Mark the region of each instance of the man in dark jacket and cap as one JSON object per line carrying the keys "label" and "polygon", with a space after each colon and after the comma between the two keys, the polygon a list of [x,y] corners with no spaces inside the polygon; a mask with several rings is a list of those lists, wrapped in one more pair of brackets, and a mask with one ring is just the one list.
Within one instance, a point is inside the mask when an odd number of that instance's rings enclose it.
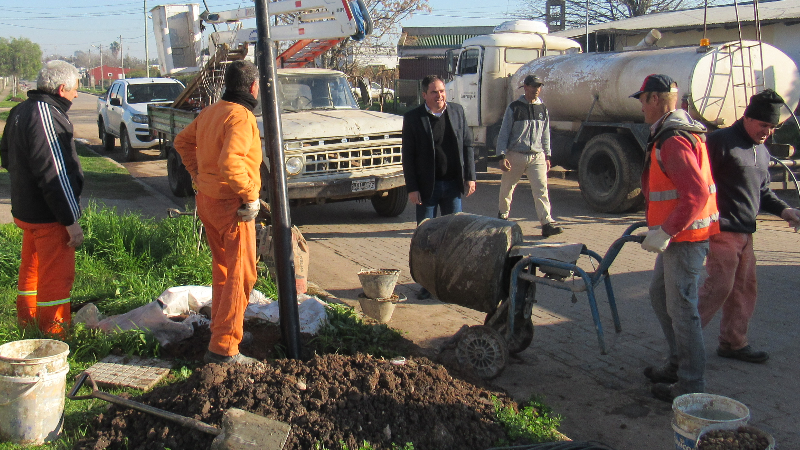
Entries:
{"label": "man in dark jacket and cap", "polygon": [[708,276],[700,291],[698,308],[703,326],[707,325],[716,313],[722,308],[717,355],[753,363],[764,363],[769,357],[768,352],[755,350],[748,344],[747,335],[749,321],[753,314],[757,296],[756,263],[753,247],[753,234],[756,230],[756,217],[760,210],[779,216],[796,229],[800,226],[800,211],[790,207],[769,189],[770,178],[768,167],[770,155],[764,143],[773,133],[780,120],[780,112],[785,102],[775,91],[768,89],[751,97],[743,117],[731,126],[709,134],[707,144],[712,171],[716,183],[721,232],[710,237],[710,248],[706,265]]}
{"label": "man in dark jacket and cap", "polygon": [[40,330],[49,334],[62,334],[71,321],[70,295],[75,276],[75,248],[83,243],[84,235],[78,220],[81,214],[80,199],[83,183],[83,174],[73,140],[73,128],[67,113],[78,93],[79,72],[68,62],[55,60],[46,63],[38,75],[37,89],[28,92],[28,99],[11,110],[0,143],[0,159],[3,168],[9,170],[12,213],[16,225],[23,230],[22,254],[18,280],[17,313],[19,326],[37,323]]}

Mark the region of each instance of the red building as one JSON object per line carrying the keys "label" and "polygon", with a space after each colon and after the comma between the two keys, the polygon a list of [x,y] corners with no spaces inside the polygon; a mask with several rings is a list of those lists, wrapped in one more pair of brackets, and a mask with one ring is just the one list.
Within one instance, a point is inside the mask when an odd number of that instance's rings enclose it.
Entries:
{"label": "red building", "polygon": [[123,74],[129,73],[131,69],[129,68],[123,68],[104,65],[89,69],[88,73],[92,84],[99,84],[103,80],[115,80],[124,78]]}

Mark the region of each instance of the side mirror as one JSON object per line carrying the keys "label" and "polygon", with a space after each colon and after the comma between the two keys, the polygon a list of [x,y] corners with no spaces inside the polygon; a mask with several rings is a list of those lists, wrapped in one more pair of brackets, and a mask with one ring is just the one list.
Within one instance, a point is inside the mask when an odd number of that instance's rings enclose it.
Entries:
{"label": "side mirror", "polygon": [[115,98],[110,99],[110,104],[113,106],[121,106],[121,99],[117,97]]}

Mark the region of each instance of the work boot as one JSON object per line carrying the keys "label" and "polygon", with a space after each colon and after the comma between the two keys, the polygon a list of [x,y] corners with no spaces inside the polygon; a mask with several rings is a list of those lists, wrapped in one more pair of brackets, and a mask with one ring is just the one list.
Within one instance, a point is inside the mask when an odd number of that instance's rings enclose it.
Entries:
{"label": "work boot", "polygon": [[509,216],[509,214],[507,211],[506,213],[498,212],[498,219],[507,220],[508,220]]}
{"label": "work boot", "polygon": [[555,235],[563,233],[563,228],[558,226],[554,225],[554,222],[553,222],[542,225],[542,236],[546,238]]}
{"label": "work boot", "polygon": [[203,358],[205,363],[226,364],[230,363],[233,364],[252,365],[258,362],[256,359],[242,355],[241,353],[235,354],[237,355],[227,356],[221,355],[214,353],[209,350],[206,353]]}
{"label": "work boot", "polygon": [[718,346],[717,352],[718,356],[726,358],[737,359],[745,362],[756,363],[761,363],[766,362],[769,358],[769,354],[764,351],[756,351],[749,345],[737,350],[727,349]]}
{"label": "work boot", "polygon": [[239,346],[248,346],[252,344],[254,339],[253,335],[251,332],[245,331],[243,334],[242,340],[240,341]]}
{"label": "work boot", "polygon": [[654,383],[674,383],[678,381],[677,371],[678,367],[670,363],[668,363],[660,367],[650,366],[645,368],[643,373],[648,379]]}

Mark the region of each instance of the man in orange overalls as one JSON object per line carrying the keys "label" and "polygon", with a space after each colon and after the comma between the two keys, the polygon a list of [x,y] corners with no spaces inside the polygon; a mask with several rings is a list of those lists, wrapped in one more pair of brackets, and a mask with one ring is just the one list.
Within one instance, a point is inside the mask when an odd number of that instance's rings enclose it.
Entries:
{"label": "man in orange overalls", "polygon": [[208,242],[212,255],[212,306],[211,341],[203,360],[208,363],[228,363],[251,364],[257,361],[240,353],[239,345],[243,337],[244,312],[257,277],[256,256],[255,218],[260,209],[259,192],[261,187],[260,168],[262,161],[262,143],[253,110],[256,106],[259,91],[258,70],[251,62],[235,61],[228,66],[225,75],[225,92],[220,101],[204,109],[192,123],[177,135],[174,144],[197,189],[196,200],[198,214],[204,225]]}
{"label": "man in orange overalls", "polygon": [[71,291],[75,276],[75,250],[85,239],[78,220],[81,216],[80,197],[83,185],[83,173],[73,140],[73,127],[67,115],[73,99],[78,96],[79,73],[74,66],[64,61],[49,61],[38,74],[37,89],[28,92],[28,99],[11,110],[0,144],[0,157],[3,167],[9,171],[12,209],[15,224],[23,230],[22,252],[18,283],[17,312],[19,327],[25,327],[35,322],[45,334],[63,335],[71,320]]}

